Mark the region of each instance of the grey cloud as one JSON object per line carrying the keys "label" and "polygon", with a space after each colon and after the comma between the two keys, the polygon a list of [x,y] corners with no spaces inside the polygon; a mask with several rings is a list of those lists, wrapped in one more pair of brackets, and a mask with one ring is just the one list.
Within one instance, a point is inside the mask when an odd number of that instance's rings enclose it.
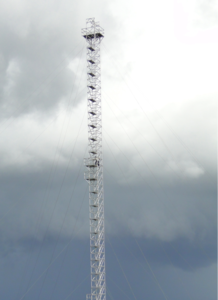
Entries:
{"label": "grey cloud", "polygon": [[[116,142],[127,157],[127,160],[119,150],[113,157],[106,143],[104,146],[106,219],[106,226],[110,235],[130,235],[148,238],[157,238],[167,242],[180,238],[185,238],[195,241],[206,241],[207,237],[213,238],[216,227],[216,179],[214,141],[212,105],[208,111],[208,101],[203,101],[200,110],[196,111],[196,102],[190,104],[178,113],[172,114],[174,118],[171,123],[178,134],[183,134],[182,138],[189,142],[188,146],[193,149],[197,160],[188,153],[184,157],[184,151],[176,142],[174,146],[171,136],[163,131],[162,136],[178,158],[176,166],[183,162],[188,162],[177,170],[178,176],[162,162],[157,159],[156,153],[148,151],[144,141],[138,138],[137,146],[155,176],[153,176],[130,144],[123,149],[122,141],[119,135],[115,136]],[[21,164],[5,165],[1,172],[2,198],[4,205],[3,213],[18,200],[19,202],[18,210],[12,210],[1,234],[13,240],[17,236],[21,239],[25,236],[42,239],[48,224],[48,220],[51,215],[51,209],[56,200],[70,156],[71,150],[59,148],[58,153],[58,158],[54,166],[52,158],[42,158],[37,151],[32,156],[30,160],[25,161]],[[83,162],[84,142],[82,138],[78,143],[70,165],[69,171],[65,179],[60,197],[57,204],[48,233],[50,235],[56,234],[61,226],[76,176],[80,166]],[[49,187],[43,218],[40,227],[39,233],[28,232],[30,224],[36,223],[40,212],[40,206],[47,192],[47,186],[52,168],[55,172]],[[76,218],[77,209],[73,210],[73,205],[69,211],[61,234],[62,238],[69,237],[74,222]],[[74,198],[74,206],[78,207],[87,186],[83,178],[83,167],[82,167]],[[82,228],[78,236],[87,236],[88,221],[87,217],[88,212],[83,211],[77,225]],[[198,161],[202,162],[199,166],[204,172],[195,177],[183,171],[198,166]],[[155,140],[154,144],[157,150],[161,149],[160,141]],[[206,120],[210,119],[211,123],[206,124],[206,121],[202,122],[203,114]],[[21,198],[22,191],[28,191]],[[176,123],[179,118],[184,121]],[[205,154],[210,152],[209,159]],[[195,114],[189,113],[195,110]],[[15,196],[19,194],[19,200]],[[111,127],[111,122],[107,125]],[[193,145],[193,136],[195,141]]]}
{"label": "grey cloud", "polygon": [[[37,111],[43,114],[50,110],[55,109],[60,102],[65,102],[77,94],[78,80],[74,81],[76,76],[77,80],[84,69],[85,53],[84,48],[84,42],[81,36],[81,26],[85,26],[85,15],[82,24],[80,17],[88,12],[88,7],[81,11],[81,8],[76,1],[72,2],[66,1],[60,5],[55,0],[50,3],[41,2],[33,3],[30,6],[21,1],[16,4],[23,8],[16,10],[16,5],[6,5],[2,8],[1,17],[0,40],[1,45],[0,56],[0,94],[1,116],[2,118],[22,115],[33,111]],[[102,10],[105,22],[110,22],[112,19],[109,14],[105,11],[105,6],[99,3],[99,10]],[[73,71],[68,68],[69,64],[73,61],[77,61],[82,56],[82,60],[75,65]],[[77,104],[81,101],[81,97],[74,102]],[[77,14],[71,12],[78,9]],[[66,9],[69,5],[72,10]],[[88,13],[92,13],[93,9]],[[83,98],[85,94],[83,91]]]}
{"label": "grey cloud", "polygon": [[[72,109],[74,122],[66,134],[66,147],[57,146],[59,135],[59,127],[55,125],[42,141],[36,140],[34,136],[44,130],[41,126],[33,129],[35,123],[42,125],[41,121],[44,116],[54,117],[61,105],[65,108],[71,92],[74,97],[79,84],[79,78],[83,63],[77,69],[82,47],[81,28],[85,26],[85,17],[95,16],[106,30],[107,44],[117,57],[122,58],[124,53],[120,50],[128,46],[121,19],[113,17],[109,2],[65,1],[37,2],[27,6],[24,0],[22,9],[10,8],[12,12],[4,11],[6,4],[1,8],[0,49],[0,96],[1,118],[14,117],[16,122],[1,137],[0,205],[0,262],[2,263],[0,295],[1,299],[18,299],[26,290],[30,275],[33,271],[32,282],[40,275],[49,263],[52,253],[58,254],[73,237],[63,264],[64,252],[51,268],[46,278],[42,296],[48,300],[54,288],[54,283],[59,273],[59,280],[52,299],[64,299],[89,273],[89,230],[87,185],[83,177],[83,166],[72,198],[72,194],[83,157],[86,143],[87,133],[80,136],[66,176],[65,172],[83,113],[78,108],[85,97],[85,89],[78,89],[79,95]],[[151,113],[150,118],[174,155],[174,158],[168,153],[141,112],[130,111],[131,120],[137,123],[147,139],[164,158],[164,163],[148,144],[129,126],[128,133],[156,177],[153,176],[118,126],[118,122],[105,111],[103,126],[112,136],[120,148],[126,155],[127,160],[113,143],[108,142],[115,154],[116,161],[104,142],[106,232],[115,249],[138,299],[142,298],[159,299],[163,296],[154,281],[148,267],[135,244],[134,239],[138,240],[155,273],[169,295],[169,299],[183,299],[187,298],[183,289],[179,286],[179,275],[183,278],[195,299],[206,299],[213,300],[216,293],[216,284],[213,280],[216,258],[217,215],[216,192],[216,159],[214,119],[216,98],[205,98],[187,102],[175,107],[167,106],[161,111],[176,132],[194,153],[194,157],[183,148],[166,127],[164,121]],[[130,291],[107,240],[106,239],[107,274],[109,290],[120,299],[127,299],[113,283],[109,283],[111,277],[130,296]],[[110,57],[105,66],[106,79],[114,78],[119,83],[116,71],[113,73]],[[25,299],[38,300],[42,282],[40,281]],[[86,281],[72,298],[84,298],[85,292],[89,293],[89,286]],[[122,60],[123,72],[131,68],[131,62],[126,64]],[[32,149],[23,150],[25,142],[32,143]],[[115,84],[103,83],[106,91]],[[56,146],[58,159],[54,162],[53,157]],[[36,268],[33,269],[39,251],[41,251]],[[25,121],[27,113],[33,123]],[[139,259],[133,259],[128,249]],[[143,174],[143,178],[136,172],[133,167]],[[29,134],[22,127],[30,127]],[[122,123],[125,127],[126,119],[122,117]],[[172,169],[176,170],[180,176],[176,176]],[[212,284],[209,290],[205,284]],[[121,173],[117,161],[123,169]],[[78,43],[78,48],[71,52]],[[68,69],[69,62],[73,67]],[[18,153],[22,159],[16,158]],[[84,55],[81,61],[85,61]],[[77,218],[81,206],[81,212]]]}
{"label": "grey cloud", "polygon": [[[76,48],[72,57],[72,44],[67,45],[64,41],[59,38],[60,33],[55,35],[51,34],[44,42],[41,31],[38,33],[31,29],[27,36],[21,39],[12,32],[4,28],[4,35],[0,35],[1,44],[5,45],[1,51],[2,62],[1,73],[1,113],[2,117],[14,115],[16,116],[33,111],[40,111],[43,113],[55,107],[59,102],[68,100],[72,91],[74,97],[76,90],[75,77],[68,67],[70,60],[76,59],[81,53],[81,46]],[[63,63],[60,65],[60,60]]]}

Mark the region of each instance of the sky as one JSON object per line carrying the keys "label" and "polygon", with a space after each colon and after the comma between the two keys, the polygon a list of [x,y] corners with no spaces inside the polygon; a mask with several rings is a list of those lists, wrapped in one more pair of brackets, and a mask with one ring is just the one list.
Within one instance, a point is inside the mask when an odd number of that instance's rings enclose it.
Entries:
{"label": "sky", "polygon": [[51,300],[84,299],[90,291],[88,185],[85,181],[83,159],[87,154],[86,45],[80,30],[86,26],[86,18],[95,17],[105,32],[101,47],[102,108],[106,244],[107,299],[213,300],[217,299],[217,163],[216,159],[218,79],[218,0],[168,0],[164,1],[100,0],[63,1],[51,0],[9,0],[0,2],[0,212],[0,299],[15,300]]}

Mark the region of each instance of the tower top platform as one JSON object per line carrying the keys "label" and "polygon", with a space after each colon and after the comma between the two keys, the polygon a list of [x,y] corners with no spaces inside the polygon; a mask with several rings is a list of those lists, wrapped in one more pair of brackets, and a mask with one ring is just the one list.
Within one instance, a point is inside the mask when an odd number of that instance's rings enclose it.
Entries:
{"label": "tower top platform", "polygon": [[86,20],[86,28],[83,28],[82,31],[82,35],[85,39],[89,40],[96,39],[100,39],[104,37],[104,31],[102,27],[101,29],[99,22],[95,22],[95,18],[90,18]]}

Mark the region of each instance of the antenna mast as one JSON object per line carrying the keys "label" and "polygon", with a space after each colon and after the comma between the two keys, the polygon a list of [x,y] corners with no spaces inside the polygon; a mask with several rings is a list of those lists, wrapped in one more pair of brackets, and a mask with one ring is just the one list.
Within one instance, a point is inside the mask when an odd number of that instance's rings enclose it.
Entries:
{"label": "antenna mast", "polygon": [[88,119],[88,137],[89,157],[84,159],[84,163],[86,167],[85,178],[89,183],[89,207],[90,229],[90,253],[91,275],[91,294],[86,295],[86,299],[97,300],[106,300],[105,253],[105,241],[104,218],[104,201],[103,178],[102,136],[102,123],[101,100],[101,79],[100,56],[100,44],[104,36],[104,30],[100,27],[99,22],[95,22],[95,18],[90,18],[86,20],[86,28],[82,29],[82,36],[86,39],[87,45],[87,71]]}

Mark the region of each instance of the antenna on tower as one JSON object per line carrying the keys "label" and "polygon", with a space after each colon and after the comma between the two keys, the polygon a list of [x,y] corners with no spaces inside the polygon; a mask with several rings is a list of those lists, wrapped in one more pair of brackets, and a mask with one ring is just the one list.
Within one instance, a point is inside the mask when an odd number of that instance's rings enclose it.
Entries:
{"label": "antenna on tower", "polygon": [[86,20],[86,28],[82,29],[82,36],[86,39],[87,45],[87,93],[88,97],[87,101],[88,109],[88,139],[89,157],[84,159],[84,163],[87,168],[84,175],[89,184],[89,207],[90,229],[90,253],[91,275],[91,294],[86,295],[86,299],[97,300],[106,300],[106,288],[105,255],[105,240],[104,217],[104,200],[103,177],[102,135],[102,122],[101,99],[101,77],[100,54],[100,45],[104,35],[104,30],[100,27],[99,22],[95,22],[95,18],[90,18]]}

